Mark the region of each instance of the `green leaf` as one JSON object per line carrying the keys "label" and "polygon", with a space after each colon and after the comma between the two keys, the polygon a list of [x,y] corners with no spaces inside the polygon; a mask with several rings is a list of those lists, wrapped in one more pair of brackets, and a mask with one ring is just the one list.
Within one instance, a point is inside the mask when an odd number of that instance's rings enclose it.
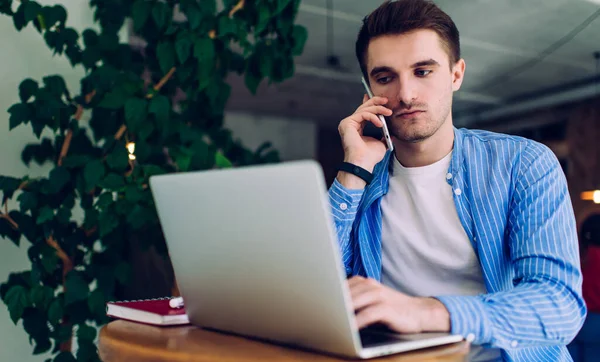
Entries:
{"label": "green leaf", "polygon": [[34,1],[28,1],[23,4],[24,8],[24,18],[27,23],[31,21],[35,20],[38,14],[42,8],[41,5]]}
{"label": "green leaf", "polygon": [[135,185],[129,185],[126,187],[125,194],[125,198],[128,202],[135,203],[136,203],[142,199],[144,195],[142,190],[140,189]]}
{"label": "green leaf", "polygon": [[64,206],[60,208],[59,208],[57,212],[56,213],[56,220],[60,223],[64,225],[68,225],[70,223],[72,214],[71,209]]}
{"label": "green leaf", "polygon": [[105,189],[116,191],[120,190],[121,188],[125,186],[125,181],[123,176],[115,173],[110,173],[100,182],[99,186]]}
{"label": "green leaf", "polygon": [[88,300],[88,307],[90,311],[98,317],[104,317],[106,310],[106,300],[104,294],[100,288],[98,288],[90,293]]}
{"label": "green leaf", "polygon": [[142,124],[147,118],[147,101],[143,99],[137,98],[128,98],[125,104],[125,116],[126,124],[130,131],[134,133],[138,131]]}
{"label": "green leaf", "polygon": [[133,210],[131,212],[127,217],[127,220],[134,230],[140,229],[142,227],[149,221],[153,219],[154,213],[149,209],[138,204],[134,206]]}
{"label": "green leaf", "polygon": [[298,56],[302,54],[308,35],[307,29],[303,26],[299,25],[295,25],[292,32],[292,36],[294,41],[294,45],[292,49],[292,53],[294,56]]}
{"label": "green leaf", "polygon": [[59,97],[66,93],[67,89],[66,84],[63,78],[59,76],[54,75],[48,76],[43,78],[43,82],[47,90],[53,95]]}
{"label": "green leaf", "polygon": [[44,206],[40,211],[38,216],[36,220],[36,225],[40,225],[49,221],[53,219],[54,217],[54,210],[48,206]]}
{"label": "green leaf", "polygon": [[105,175],[105,167],[100,160],[94,160],[85,166],[84,171],[84,177],[86,185],[86,190],[88,191],[94,188],[98,183]]}
{"label": "green leaf", "polygon": [[110,91],[105,94],[102,100],[97,106],[100,107],[110,109],[117,109],[122,108],[125,103],[127,96],[124,91],[120,88],[116,88],[115,90]]}
{"label": "green leaf", "polygon": [[107,235],[111,232],[117,227],[119,226],[119,221],[114,213],[108,211],[104,211],[106,212],[101,213],[99,219],[99,235],[101,238]]}
{"label": "green leaf", "polygon": [[[13,194],[18,188],[21,183],[21,180],[17,178],[10,177],[4,176],[0,176],[0,191],[3,191],[5,200],[7,198],[11,198]],[[2,203],[4,203],[4,199],[3,198]]]}
{"label": "green leaf", "polygon": [[67,155],[63,160],[63,167],[70,168],[76,168],[84,166],[91,161],[90,157],[86,155]]}
{"label": "green leaf", "polygon": [[169,41],[161,41],[157,46],[156,53],[159,63],[162,72],[166,74],[171,68],[175,66],[175,49],[173,43]]}
{"label": "green leaf", "polygon": [[96,337],[97,334],[96,329],[90,326],[83,324],[78,326],[77,334],[77,338],[80,340],[94,341]]}
{"label": "green leaf", "polygon": [[252,72],[250,71],[246,71],[244,78],[245,84],[252,94],[256,94],[259,85],[262,80],[262,78],[257,76]]}
{"label": "green leaf", "polygon": [[96,200],[95,206],[102,210],[106,209],[108,206],[112,204],[114,200],[113,197],[113,193],[111,192],[104,192],[99,196],[97,202]]}
{"label": "green leaf", "polygon": [[139,31],[142,29],[149,17],[152,9],[152,3],[146,0],[137,0],[132,6],[132,16],[134,24],[134,30]]}
{"label": "green leaf", "polygon": [[70,352],[62,351],[64,352],[60,352],[54,359],[53,362],[77,362],[77,361],[71,352]]}
{"label": "green leaf", "polygon": [[171,105],[168,98],[162,95],[159,95],[152,98],[149,108],[149,113],[154,114],[157,120],[159,125],[165,125],[169,120]]}
{"label": "green leaf", "polygon": [[25,192],[21,193],[17,199],[20,203],[20,208],[21,212],[25,212],[29,210],[35,210],[37,207],[37,197],[35,193],[31,192],[23,191]]}
{"label": "green leaf", "polygon": [[191,52],[192,44],[193,44],[189,34],[185,33],[181,36],[179,36],[175,42],[175,50],[179,61],[182,65],[189,57]]}
{"label": "green leaf", "polygon": [[110,169],[118,172],[122,172],[126,170],[129,165],[129,153],[123,144],[117,143],[111,153],[107,155],[106,162]]}
{"label": "green leaf", "polygon": [[215,163],[217,167],[222,168],[229,168],[233,166],[230,160],[224,155],[220,152],[217,152],[215,155]]}
{"label": "green leaf", "polygon": [[56,325],[59,323],[63,316],[63,308],[62,303],[60,299],[56,298],[51,303],[48,309],[48,319],[51,324]]}
{"label": "green leaf", "polygon": [[164,29],[172,17],[171,9],[166,3],[160,2],[155,2],[152,8],[152,16],[157,26],[160,30]]}
{"label": "green leaf", "polygon": [[48,308],[54,297],[54,293],[53,289],[47,286],[37,285],[30,290],[30,298],[33,305],[40,309],[45,310]]}
{"label": "green leaf", "polygon": [[165,170],[159,166],[155,165],[146,165],[141,168],[143,168],[143,172],[146,178],[148,178],[154,175],[158,175],[165,174],[167,170]]}
{"label": "green leaf", "polygon": [[[195,3],[193,6],[188,6],[185,10],[185,14],[191,29],[196,30],[202,23],[204,17],[203,13]],[[208,5],[208,1],[206,0],[202,3],[203,10]],[[212,1],[214,0],[209,0]]]}
{"label": "green leaf", "polygon": [[14,15],[13,16],[13,21],[15,28],[19,31],[20,31],[28,24],[25,20],[25,15],[24,10],[25,8],[23,3],[21,3],[21,4]]}
{"label": "green leaf", "polygon": [[47,30],[52,27],[57,23],[65,24],[67,17],[67,13],[64,7],[57,5],[51,6],[53,7],[47,6],[43,7],[42,13]]}
{"label": "green leaf", "polygon": [[194,55],[203,66],[212,66],[215,56],[215,49],[213,40],[209,38],[198,38],[194,44]]}
{"label": "green leaf", "polygon": [[281,13],[290,2],[292,0],[276,0],[277,6],[274,15],[277,15]]}
{"label": "green leaf", "polygon": [[257,8],[258,14],[258,19],[257,23],[255,27],[255,34],[259,34],[265,30],[269,22],[271,14],[270,13],[268,6],[268,4],[264,3],[260,4],[262,5],[257,5],[258,9]]}
{"label": "green leaf", "polygon": [[35,345],[33,353],[34,355],[38,355],[44,353],[48,351],[52,348],[52,344],[49,338],[43,337],[35,340],[36,345]]}
{"label": "green leaf", "polygon": [[71,176],[69,172],[66,168],[60,166],[55,168],[50,172],[49,179],[50,188],[52,193],[58,193],[70,180]]}
{"label": "green leaf", "polygon": [[9,125],[9,130],[11,130],[18,126],[22,123],[26,123],[32,118],[33,114],[31,108],[28,103],[18,103],[11,106],[8,110],[10,114]]}
{"label": "green leaf", "polygon": [[237,31],[237,25],[235,20],[227,16],[223,16],[219,18],[218,27],[218,35],[221,37],[231,34],[232,35],[236,35]]}
{"label": "green leaf", "polygon": [[51,273],[56,269],[59,259],[54,249],[48,246],[48,248],[43,249],[42,253],[42,257],[41,260],[42,266],[46,272],[50,274]]}
{"label": "green leaf", "polygon": [[97,348],[95,344],[91,341],[82,340],[78,341],[77,360],[85,362],[95,362],[100,360],[97,353]]}
{"label": "green leaf", "polygon": [[0,218],[0,238],[6,238],[12,241],[16,246],[20,245],[21,234],[19,230],[13,228],[13,227],[6,219],[2,218],[1,220]]}
{"label": "green leaf", "polygon": [[11,319],[16,326],[17,322],[23,315],[25,308],[30,306],[31,304],[27,291],[23,286],[17,285],[9,289],[4,299],[9,311]]}
{"label": "green leaf", "polygon": [[67,306],[78,301],[85,300],[88,298],[89,292],[89,286],[81,276],[75,271],[70,271],[66,278],[65,285],[66,292],[65,293],[65,306]]}
{"label": "green leaf", "polygon": [[21,102],[26,103],[31,97],[36,95],[37,91],[39,90],[39,86],[37,82],[30,78],[27,78],[20,83],[19,88],[19,96],[21,100]]}

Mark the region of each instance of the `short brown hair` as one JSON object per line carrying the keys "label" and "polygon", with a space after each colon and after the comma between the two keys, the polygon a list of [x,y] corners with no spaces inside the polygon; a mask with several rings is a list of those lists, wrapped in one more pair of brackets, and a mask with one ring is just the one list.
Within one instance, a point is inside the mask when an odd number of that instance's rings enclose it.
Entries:
{"label": "short brown hair", "polygon": [[356,42],[356,55],[364,76],[368,80],[365,57],[370,40],[376,37],[386,35],[398,35],[421,29],[429,29],[435,31],[441,39],[442,43],[448,54],[451,66],[460,59],[460,50],[459,31],[451,18],[430,0],[403,0],[393,1],[387,0],[369,15],[365,17]]}

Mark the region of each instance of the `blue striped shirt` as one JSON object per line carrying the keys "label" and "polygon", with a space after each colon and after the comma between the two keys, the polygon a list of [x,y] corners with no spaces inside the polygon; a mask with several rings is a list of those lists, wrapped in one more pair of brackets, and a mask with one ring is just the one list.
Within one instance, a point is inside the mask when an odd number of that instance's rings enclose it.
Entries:
{"label": "blue striped shirt", "polygon": [[[504,361],[572,361],[565,345],[573,339],[581,327],[587,311],[581,293],[582,278],[580,270],[578,243],[574,215],[565,176],[555,155],[544,145],[524,138],[483,131],[456,129],[452,158],[446,181],[453,190],[454,200],[458,215],[480,261],[487,294],[475,296],[436,296],[450,312],[451,333],[474,337],[474,344],[502,349]],[[363,190],[351,190],[344,188],[336,179],[329,190],[329,197],[344,265],[348,274],[359,275],[381,280],[381,237],[382,221],[380,204],[383,195],[387,194],[391,155],[389,151],[384,158],[374,169],[374,180]]]}

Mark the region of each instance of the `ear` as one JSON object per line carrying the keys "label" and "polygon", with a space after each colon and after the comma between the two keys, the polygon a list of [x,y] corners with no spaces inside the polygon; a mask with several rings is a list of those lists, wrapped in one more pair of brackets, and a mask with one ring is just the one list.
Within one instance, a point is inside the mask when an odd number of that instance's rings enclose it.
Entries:
{"label": "ear", "polygon": [[466,65],[464,59],[459,59],[455,64],[452,69],[452,76],[453,78],[452,83],[452,87],[453,91],[458,91],[460,88],[462,84],[464,77]]}

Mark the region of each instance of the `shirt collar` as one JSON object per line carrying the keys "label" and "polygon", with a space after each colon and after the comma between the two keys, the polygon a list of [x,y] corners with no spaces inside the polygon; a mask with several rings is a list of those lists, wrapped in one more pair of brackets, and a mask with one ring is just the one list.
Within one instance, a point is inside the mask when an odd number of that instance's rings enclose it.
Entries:
{"label": "shirt collar", "polygon": [[[378,197],[387,194],[389,187],[389,177],[392,172],[393,166],[393,154],[388,149],[382,161],[377,164],[374,169],[374,179],[366,188],[365,193],[375,192],[375,197]],[[463,158],[462,151],[464,136],[464,129],[459,129],[454,126],[454,142],[451,162],[448,171],[448,173],[455,177],[457,172],[461,169],[460,165],[462,164]],[[447,179],[448,183],[452,183],[452,178]]]}

